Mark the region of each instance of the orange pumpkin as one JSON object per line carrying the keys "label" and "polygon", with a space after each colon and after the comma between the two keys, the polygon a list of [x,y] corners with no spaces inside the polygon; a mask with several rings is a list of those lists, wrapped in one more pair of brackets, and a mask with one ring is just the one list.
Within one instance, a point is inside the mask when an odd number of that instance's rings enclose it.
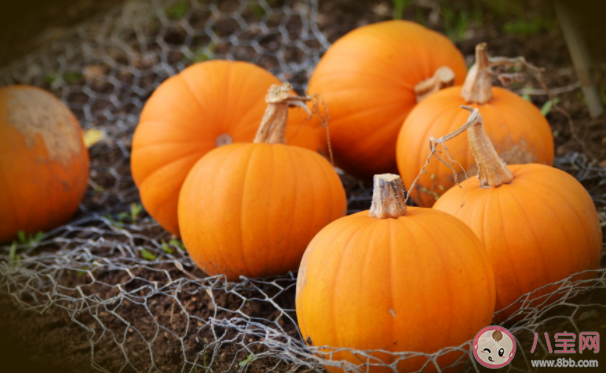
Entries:
{"label": "orange pumpkin", "polygon": [[[469,72],[464,86],[447,88],[432,95],[415,107],[406,120],[400,131],[397,142],[397,157],[398,167],[406,188],[410,188],[420,169],[425,163],[430,151],[427,145],[430,136],[440,136],[453,131],[468,116],[459,109],[461,105],[468,105],[481,109],[487,123],[486,130],[496,149],[507,163],[513,164],[536,163],[552,165],[554,157],[554,140],[549,124],[538,108],[509,90],[491,85],[492,74],[490,68],[501,63],[508,64],[510,60],[499,58],[491,62],[486,53],[486,43],[476,46],[476,63]],[[455,184],[454,175],[448,167],[437,160],[433,160],[419,179],[415,189],[411,191],[411,196],[415,203],[421,206],[430,207],[434,204],[438,197]],[[461,179],[475,175],[477,171],[477,166],[465,138],[461,137],[451,140],[447,148],[451,158],[457,161],[454,165]]]}
{"label": "orange pumpkin", "polygon": [[[302,336],[308,345],[361,350],[408,351],[434,353],[448,346],[457,346],[473,338],[476,333],[491,322],[495,300],[494,277],[484,248],[473,232],[460,221],[444,213],[430,209],[406,207],[402,182],[398,175],[375,175],[373,199],[371,209],[339,219],[320,231],[307,248],[299,270],[296,292],[296,310]],[[417,371],[428,360],[424,357],[401,360],[397,365],[397,371]],[[365,359],[342,350],[331,355],[334,361],[345,360],[355,366],[364,365]],[[437,360],[443,370],[462,355],[458,352],[445,354]],[[360,372],[392,372],[392,368],[373,366],[360,366]],[[392,355],[377,352],[370,354],[388,364],[395,362]],[[326,366],[329,372],[342,372],[338,367]]]}
{"label": "orange pumpkin", "polygon": [[285,145],[284,132],[288,114],[288,105],[296,105],[306,108],[304,103],[307,99],[289,94],[290,85],[286,84],[282,87],[273,85],[267,96],[268,109],[253,143],[227,145],[211,151],[196,163],[185,180],[180,195],[178,212],[183,242],[194,262],[208,275],[225,274],[228,280],[237,280],[239,276],[258,277],[282,274],[297,269],[306,246],[317,232],[330,222],[346,214],[346,197],[340,179],[328,161],[317,153],[301,147]]}
{"label": "orange pumpkin", "polygon": [[318,94],[325,102],[330,120],[331,143],[336,166],[357,177],[368,178],[377,173],[396,171],[395,145],[398,132],[408,114],[418,101],[431,92],[452,84],[461,85],[466,75],[466,67],[463,57],[450,40],[438,33],[412,22],[402,21],[388,21],[361,27],[349,33],[335,42],[328,50],[317,66],[311,77],[308,90],[310,94]]}
{"label": "orange pumpkin", "polygon": [[[446,192],[434,205],[434,209],[449,213],[467,224],[478,236],[485,246],[494,270],[497,290],[496,310],[501,310],[511,304],[522,295],[545,285],[564,279],[577,272],[599,268],[602,245],[602,234],[598,216],[593,201],[582,185],[570,175],[560,170],[545,165],[533,164],[505,166],[483,129],[482,119],[476,108],[466,126],[470,145],[479,169],[479,177],[470,179]],[[519,308],[519,304],[503,311],[498,319],[506,318]],[[546,294],[555,290],[549,287],[534,294],[533,298]]]}
{"label": "orange pumpkin", "polygon": [[[216,147],[227,144],[252,141],[265,110],[264,95],[270,85],[280,83],[278,79],[265,70],[250,63],[218,60],[196,64],[168,79],[157,88],[144,107],[133,140],[131,166],[134,180],[139,189],[142,202],[147,212],[157,220],[160,225],[173,234],[179,235],[177,208],[179,191],[189,171],[200,158]],[[312,122],[304,115],[296,113],[287,128],[286,139],[289,144],[301,146],[326,153],[324,146],[326,135],[325,130]]]}
{"label": "orange pumpkin", "polygon": [[30,233],[49,230],[66,223],[76,211],[86,191],[89,173],[89,159],[88,152],[83,142],[82,133],[77,119],[61,101],[51,94],[39,88],[21,85],[0,88],[0,176],[0,242],[14,239],[19,231]]}

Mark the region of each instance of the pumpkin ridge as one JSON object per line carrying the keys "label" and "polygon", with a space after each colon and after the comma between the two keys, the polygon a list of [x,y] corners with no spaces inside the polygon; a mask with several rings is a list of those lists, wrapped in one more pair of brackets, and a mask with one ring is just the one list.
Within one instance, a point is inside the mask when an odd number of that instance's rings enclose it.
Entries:
{"label": "pumpkin ridge", "polygon": [[[574,212],[574,215],[577,220],[582,223],[583,219],[577,214],[576,209],[572,208],[567,198],[558,193],[556,189],[555,189],[549,184],[539,184],[531,179],[524,179],[524,182],[528,184],[533,184],[537,185],[537,184],[541,186],[541,188],[546,188],[550,190],[556,195],[560,198],[561,202],[562,200],[566,206],[569,210]],[[586,225],[582,224],[580,224],[584,227]],[[557,170],[563,172],[565,171]],[[548,167],[550,166],[546,166],[544,167]]]}
{"label": "pumpkin ridge", "polygon": [[[519,272],[520,272],[518,267],[514,267],[513,276],[516,282],[516,291],[523,294],[528,293],[520,281]],[[534,229],[532,224],[525,224],[530,228],[528,230],[533,238],[533,243],[532,247],[536,248],[540,247],[540,241],[537,234]],[[512,256],[511,250],[509,250],[510,245],[507,239],[507,234],[503,234],[502,236],[505,243],[506,251],[511,263],[517,263]],[[515,194],[510,193],[517,203],[520,209],[527,221],[530,221],[522,203],[519,200]],[[499,202],[499,211],[504,211],[503,208],[502,193],[497,192],[496,195]],[[501,304],[502,308],[507,308],[518,300],[514,298],[513,303],[508,300],[509,304]],[[544,267],[541,276],[544,284],[545,280],[544,275],[546,274]],[[504,300],[497,295],[497,299],[502,303]],[[542,259],[543,253],[537,250]],[[501,214],[501,222],[503,220]],[[504,222],[502,227],[505,227]]]}
{"label": "pumpkin ridge", "polygon": [[[244,213],[244,205],[246,198],[243,197],[246,190],[246,186],[249,179],[251,179],[251,173],[255,170],[251,166],[253,158],[255,153],[259,153],[259,150],[265,145],[253,145],[248,147],[251,149],[249,153],[246,157],[246,169],[244,173],[244,182],[241,187],[242,194],[242,198],[240,206],[240,231],[241,247],[240,245],[242,261],[249,273],[254,273],[251,269],[248,256],[246,254],[243,230],[246,217]],[[267,162],[269,163],[265,166],[271,169],[267,190],[272,191],[273,187],[273,179],[275,170],[273,161],[274,155],[272,150],[272,162]],[[269,230],[269,224],[266,224],[268,230],[266,231],[267,237],[271,237],[271,232]],[[273,196],[273,192],[271,192],[269,196]],[[269,149],[273,150],[272,147]]]}
{"label": "pumpkin ridge", "polygon": [[[345,245],[344,246],[341,257],[349,256],[348,253],[356,246],[351,244],[356,241],[355,239],[360,235],[362,231],[366,231],[360,222],[357,226],[352,228],[352,232]],[[331,307],[333,320],[332,324],[333,326],[333,334],[335,337],[336,347],[340,347],[344,345],[342,340],[342,336],[337,330],[338,321],[339,319],[336,313],[337,307]],[[333,289],[333,294],[331,299],[338,299],[337,295],[338,289],[336,285],[338,283],[343,283],[341,278],[343,274],[343,261],[341,260],[336,271],[331,288]],[[359,221],[363,223],[363,220]]]}
{"label": "pumpkin ridge", "polygon": [[[290,216],[298,216],[297,211],[300,190],[299,185],[299,172],[293,172],[294,178],[294,184],[295,188],[293,192],[295,199]],[[284,148],[285,152],[290,160],[290,166],[292,170],[304,170],[308,171],[307,167],[297,167],[296,163],[293,158],[293,152],[288,148]],[[283,268],[287,259],[293,254],[289,252],[284,255],[280,264],[280,268]],[[292,239],[294,226],[294,221],[293,224],[290,224],[288,235],[289,240]],[[272,146],[272,151],[272,153],[275,158],[275,152],[273,152],[277,148]],[[311,205],[315,204],[313,200]]]}
{"label": "pumpkin ridge", "polygon": [[[442,273],[447,266],[442,255],[441,256],[438,248],[441,247],[440,243],[436,239],[429,228],[423,223],[423,219],[417,219],[413,222],[424,232],[424,236],[430,240],[433,244],[432,248],[434,253],[435,257],[439,258],[440,268]],[[452,312],[453,308],[453,300],[451,294],[453,293],[450,287],[450,283],[447,280],[444,286],[448,287],[449,291],[442,293],[449,294],[448,299],[446,303],[448,307],[444,307],[444,311],[448,314],[449,319],[453,318]],[[451,340],[452,327],[452,323],[448,323],[447,331],[448,339],[446,340]],[[444,299],[442,296],[442,302]]]}
{"label": "pumpkin ridge", "polygon": [[[330,178],[330,175],[328,174],[326,169],[322,163],[322,159],[319,158],[315,156],[310,156],[318,166],[324,175],[324,178],[327,182]],[[329,212],[327,215],[329,218],[330,221],[333,216],[334,208],[333,204],[329,204]],[[331,201],[333,200],[334,192],[333,188],[331,186],[330,191]],[[297,150],[300,152],[299,148]]]}
{"label": "pumpkin ridge", "polygon": [[[550,215],[557,221],[558,217],[553,211],[551,203],[553,201],[545,197],[544,199],[545,195],[540,193],[535,192],[532,188],[527,188],[522,185],[521,187],[519,182],[517,188],[519,189],[523,189],[526,193],[533,194],[538,202],[540,201],[545,210],[549,211]],[[585,226],[582,221],[576,213],[574,209],[571,209],[567,203],[566,205],[568,212],[572,211],[577,221],[580,225],[583,232],[583,239],[585,240],[586,246],[590,246],[591,242],[590,241],[589,236],[586,231]],[[575,241],[575,238],[571,239],[566,230],[562,229],[560,230],[566,239],[567,244]],[[574,246],[570,245],[565,245],[569,252],[570,253],[574,254]],[[552,188],[545,188],[545,184],[542,184],[543,189],[547,189],[559,197],[559,195],[554,192]],[[518,197],[512,190],[510,192],[518,202],[520,204]],[[545,263],[543,256],[541,254],[541,263]],[[548,273],[547,268],[544,268],[544,273]],[[586,262],[591,263],[591,259]],[[546,281],[549,282],[549,277]]]}
{"label": "pumpkin ridge", "polygon": [[[167,168],[172,168],[176,162],[182,162],[187,159],[192,158],[197,155],[198,152],[196,152],[177,159],[172,160],[168,163],[165,164],[159,168],[157,168],[142,177],[137,177],[138,181],[134,183],[139,187],[143,185],[147,179],[160,172],[161,172]],[[197,161],[194,161],[192,167],[197,163]],[[186,180],[187,175],[184,176],[183,180]],[[198,159],[199,160],[204,156],[199,156]],[[135,177],[132,178],[135,180]]]}
{"label": "pumpkin ridge", "polygon": [[[568,211],[572,211],[574,216],[579,224],[582,228],[583,232],[583,238],[586,240],[587,246],[591,246],[591,232],[587,232],[587,228],[586,224],[583,224],[583,220],[581,216],[579,216],[576,210],[570,204],[567,198],[562,197],[557,191],[548,184],[540,184],[541,187],[547,189],[553,193],[554,195],[558,196],[561,201],[565,201],[560,205],[565,205]],[[524,189],[524,190],[532,192],[532,189],[524,187],[523,184],[518,183],[518,188]],[[543,203],[552,213],[552,215],[556,216],[550,208],[551,204]],[[537,184],[528,179],[523,180],[529,184]],[[540,194],[536,193],[538,199],[544,200]],[[592,264],[591,263],[591,258],[588,258],[588,263]],[[571,242],[570,240],[567,242]]]}
{"label": "pumpkin ridge", "polygon": [[206,114],[209,112],[203,103],[203,101],[198,96],[188,80],[183,76],[180,74],[178,74],[173,76],[178,78],[183,82],[185,87],[186,87],[188,92],[194,97],[194,101],[198,103],[200,110]]}

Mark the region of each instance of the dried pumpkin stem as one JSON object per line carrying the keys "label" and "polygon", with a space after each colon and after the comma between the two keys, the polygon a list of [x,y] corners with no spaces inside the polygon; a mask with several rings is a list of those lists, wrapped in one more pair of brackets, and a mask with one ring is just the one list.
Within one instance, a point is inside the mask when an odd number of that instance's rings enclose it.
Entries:
{"label": "dried pumpkin stem", "polygon": [[450,68],[446,66],[442,66],[436,70],[433,76],[419,83],[414,87],[414,91],[416,98],[417,103],[421,101],[433,93],[445,88],[453,86],[455,81],[455,74]]}
{"label": "dried pumpkin stem", "polygon": [[485,132],[481,116],[478,110],[467,106],[460,106],[471,112],[467,122],[461,127],[454,132],[438,139],[430,139],[430,146],[434,155],[437,144],[441,144],[455,137],[465,131],[467,131],[469,143],[478,168],[478,176],[480,183],[480,187],[497,187],[503,184],[510,183],[513,179],[513,175],[498,155],[494,147]]}
{"label": "dried pumpkin stem", "polygon": [[487,43],[481,43],[476,46],[475,52],[476,62],[469,71],[461,92],[461,96],[469,103],[483,104],[489,101],[492,97],[492,79],[493,75],[497,75],[504,85],[514,81],[519,80],[523,76],[517,73],[509,74],[506,73],[498,74],[492,68],[499,67],[511,67],[521,65],[530,70],[541,73],[545,70],[535,66],[527,62],[523,56],[513,58],[497,57],[489,58],[487,54]]}
{"label": "dried pumpkin stem", "polygon": [[369,216],[381,219],[393,218],[397,218],[406,214],[407,210],[404,194],[404,187],[400,176],[392,174],[374,175],[373,197],[369,215]]}
{"label": "dried pumpkin stem", "polygon": [[282,144],[286,144],[285,135],[286,127],[288,119],[288,108],[292,106],[297,106],[305,110],[311,117],[311,112],[304,103],[312,99],[306,96],[299,96],[291,94],[292,86],[288,83],[283,83],[283,86],[275,85],[271,86],[266,96],[266,101],[268,105],[253,143]]}

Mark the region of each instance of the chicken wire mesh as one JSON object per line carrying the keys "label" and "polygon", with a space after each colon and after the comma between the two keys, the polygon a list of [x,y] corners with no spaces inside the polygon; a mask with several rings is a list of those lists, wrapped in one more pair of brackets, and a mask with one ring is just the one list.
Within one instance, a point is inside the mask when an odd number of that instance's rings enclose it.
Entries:
{"label": "chicken wire mesh", "polygon": [[[433,354],[405,352],[384,354],[381,361],[370,351],[351,351],[359,360],[359,364],[334,361],[331,355],[343,349],[305,346],[297,326],[294,301],[296,274],[266,279],[245,279],[238,283],[226,282],[222,276],[206,277],[195,266],[180,243],[139,210],[139,195],[130,175],[130,142],[145,100],[163,80],[195,62],[218,58],[252,61],[302,90],[312,70],[329,43],[316,26],[317,1],[239,1],[180,1],[128,2],[101,17],[79,26],[53,42],[0,71],[2,84],[33,84],[53,92],[72,109],[85,129],[100,129],[107,138],[90,149],[91,163],[90,189],[73,222],[37,237],[22,237],[19,243],[0,250],[0,288],[25,310],[43,313],[53,310],[64,311],[88,338],[92,366],[102,371],[196,372],[253,371],[323,371],[322,365],[339,366],[347,370],[365,371],[372,365],[396,372],[401,361],[421,357],[427,358],[426,365],[439,365],[439,357],[454,351],[463,353],[458,362],[471,371],[478,371],[479,367],[470,355],[471,341]],[[606,269],[594,271],[594,278],[580,280],[572,277],[550,286],[550,293],[532,301],[521,298],[522,309],[500,325],[507,326],[521,346],[509,371],[531,371],[530,359],[546,358],[548,352],[543,339],[539,339],[539,348],[532,355],[527,348],[535,333],[594,330],[606,316]],[[571,153],[556,159],[556,166],[574,175],[588,189],[600,213],[602,226],[606,220],[606,169],[596,166],[581,154]],[[369,207],[372,192],[361,184],[349,189],[349,212]],[[118,359],[107,353],[118,350]]]}

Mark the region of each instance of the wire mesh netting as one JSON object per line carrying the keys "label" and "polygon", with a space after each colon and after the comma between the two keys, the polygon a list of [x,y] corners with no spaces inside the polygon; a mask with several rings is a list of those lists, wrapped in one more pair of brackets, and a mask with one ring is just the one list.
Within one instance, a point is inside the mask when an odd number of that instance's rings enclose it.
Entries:
{"label": "wire mesh netting", "polygon": [[[380,361],[372,351],[351,351],[359,360],[359,365],[331,360],[338,349],[305,346],[297,326],[294,303],[296,274],[266,279],[245,279],[238,283],[226,282],[222,276],[207,277],[196,268],[179,241],[164,231],[148,216],[139,212],[139,196],[130,174],[130,142],[145,100],[163,80],[195,62],[218,58],[252,61],[302,90],[312,70],[329,43],[316,26],[317,0],[247,2],[243,0],[203,2],[175,1],[128,2],[102,17],[83,24],[47,46],[0,71],[2,84],[31,84],[50,90],[67,103],[86,129],[100,129],[107,138],[91,148],[90,188],[74,221],[38,237],[22,237],[18,244],[0,250],[0,288],[25,310],[42,313],[60,309],[88,336],[92,366],[103,371],[195,372],[252,371],[323,371],[322,365],[339,366],[347,370],[366,371],[369,366],[381,366],[395,372],[400,361],[422,357],[428,365],[439,364],[441,355],[461,351],[458,362],[471,371],[479,370],[474,359],[469,359],[471,341],[433,354],[403,352],[383,354]],[[573,277],[550,286],[549,294],[530,300],[530,295],[519,300],[523,307],[503,323],[515,336],[520,346],[509,371],[531,371],[530,359],[544,358],[548,353],[543,339],[533,355],[528,351],[535,333],[594,330],[606,316],[606,270],[602,269],[583,279]],[[556,159],[556,166],[572,174],[586,186],[595,202],[603,225],[606,220],[606,169],[593,164],[582,154],[570,153]],[[371,197],[370,189],[347,178],[350,212],[369,207]]]}

